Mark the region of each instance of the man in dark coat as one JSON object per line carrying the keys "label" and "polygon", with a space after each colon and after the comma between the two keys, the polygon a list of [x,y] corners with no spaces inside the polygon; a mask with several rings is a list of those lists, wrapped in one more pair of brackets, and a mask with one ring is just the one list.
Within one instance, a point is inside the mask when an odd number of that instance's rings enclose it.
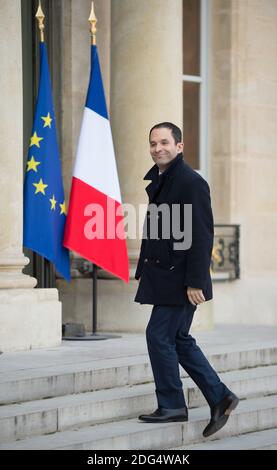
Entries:
{"label": "man in dark coat", "polygon": [[151,423],[158,422],[187,421],[188,413],[179,372],[179,362],[199,387],[211,408],[211,419],[202,434],[206,437],[214,433],[224,426],[228,419],[230,413],[237,405],[239,401],[238,397],[228,389],[215,372],[189,332],[195,310],[199,304],[212,299],[212,286],[210,274],[210,266],[213,243],[213,219],[209,187],[206,181],[183,160],[183,147],[181,130],[172,123],[164,122],[154,126],[149,132],[150,152],[155,164],[143,179],[152,181],[146,188],[149,198],[149,204],[145,221],[140,255],[135,276],[139,283],[135,301],[140,303],[154,305],[146,331],[147,345],[155,383],[158,409],[152,413],[138,416],[140,420]]}

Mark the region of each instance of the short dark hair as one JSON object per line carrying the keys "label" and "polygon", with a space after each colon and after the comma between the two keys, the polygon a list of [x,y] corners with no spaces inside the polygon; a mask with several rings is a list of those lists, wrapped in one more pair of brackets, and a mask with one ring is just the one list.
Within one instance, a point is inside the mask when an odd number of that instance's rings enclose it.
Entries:
{"label": "short dark hair", "polygon": [[166,128],[170,129],[175,142],[175,144],[182,142],[182,133],[181,129],[174,124],[170,122],[163,122],[157,124],[152,127],[149,133],[149,142],[150,140],[151,132],[155,129],[162,128]]}

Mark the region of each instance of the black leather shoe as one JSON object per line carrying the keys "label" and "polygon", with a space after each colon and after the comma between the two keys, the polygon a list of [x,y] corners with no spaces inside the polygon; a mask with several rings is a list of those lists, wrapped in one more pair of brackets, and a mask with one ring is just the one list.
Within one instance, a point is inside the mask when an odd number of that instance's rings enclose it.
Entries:
{"label": "black leather shoe", "polygon": [[140,415],[138,419],[139,419],[145,422],[154,423],[172,422],[187,421],[188,419],[188,411],[186,407],[183,408],[175,409],[158,408],[157,410],[150,414],[146,415]]}
{"label": "black leather shoe", "polygon": [[211,409],[211,419],[206,427],[203,432],[203,437],[207,437],[213,434],[222,428],[227,422],[230,414],[237,406],[239,402],[239,398],[234,394],[230,392],[218,405]]}

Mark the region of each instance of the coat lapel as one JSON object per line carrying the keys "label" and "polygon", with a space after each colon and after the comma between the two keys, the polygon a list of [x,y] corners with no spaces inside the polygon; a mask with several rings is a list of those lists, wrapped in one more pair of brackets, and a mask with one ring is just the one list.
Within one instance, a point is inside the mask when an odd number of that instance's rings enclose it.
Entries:
{"label": "coat lapel", "polygon": [[149,199],[149,203],[153,202],[155,199],[158,203],[160,199],[160,201],[164,201],[169,190],[171,185],[171,180],[173,176],[169,175],[166,179],[161,179],[160,183],[157,182],[157,180],[152,181],[145,189],[148,195]]}
{"label": "coat lapel", "polygon": [[183,154],[178,154],[170,166],[163,174],[159,183],[159,179],[158,172],[158,168],[156,164],[151,168],[145,176],[143,180],[152,180],[145,189],[148,195],[149,199],[149,203],[153,202],[156,199],[157,202],[165,202],[169,190],[171,186],[172,179],[173,179],[177,171],[178,173],[178,168],[179,164],[183,162]]}

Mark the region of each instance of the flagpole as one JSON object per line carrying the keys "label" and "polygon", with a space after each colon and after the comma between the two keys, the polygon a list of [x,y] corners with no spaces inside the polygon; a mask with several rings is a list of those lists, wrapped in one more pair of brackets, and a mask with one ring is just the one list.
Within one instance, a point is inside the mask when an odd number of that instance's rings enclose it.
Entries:
{"label": "flagpole", "polygon": [[40,31],[40,41],[43,42],[44,42],[44,28],[45,30],[44,22],[45,16],[42,9],[41,4],[41,0],[39,0],[39,4],[37,12],[35,16],[38,22],[38,27]]}
{"label": "flagpole", "polygon": [[[92,335],[95,335],[97,330],[97,266],[96,264],[92,264],[92,318]],[[92,0],[90,16],[88,20],[90,24],[91,42],[91,46],[96,46],[96,34],[97,30],[96,26],[97,20],[94,10],[94,3]],[[105,339],[104,337],[101,339]]]}
{"label": "flagpole", "polygon": [[[50,266],[50,262],[45,258],[41,257],[41,271],[40,275],[41,279],[40,278],[41,287],[43,287],[48,288],[53,286],[51,286],[50,277],[50,273],[51,269]],[[40,42],[44,43],[44,34],[45,24],[44,26],[45,15],[42,9],[41,2],[41,0],[39,0],[38,8],[35,17],[37,19],[39,31],[40,33]],[[38,265],[38,254],[35,254],[36,260],[36,265]]]}
{"label": "flagpole", "polygon": [[92,280],[93,278],[92,287],[93,290],[92,295],[92,334],[95,334],[97,330],[97,268],[98,268],[96,264],[92,264]]}
{"label": "flagpole", "polygon": [[[119,338],[122,336],[110,334],[101,335],[97,334],[97,280],[98,280],[97,276],[98,266],[92,262],[92,335],[77,336],[73,336],[63,337],[64,340],[75,340],[79,341],[92,340],[105,340],[111,338]],[[95,15],[94,8],[94,3],[92,0],[91,10],[90,15],[88,20],[90,24],[91,44],[92,46],[96,46],[96,34],[97,30],[96,27],[97,19]]]}
{"label": "flagpole", "polygon": [[[36,276],[38,280],[38,286],[42,288],[45,287],[45,260],[41,255],[41,257],[36,253],[34,251],[33,256]],[[44,27],[45,29],[44,22],[45,17],[41,4],[41,0],[39,0],[38,8],[35,17],[37,20],[39,30],[40,34],[40,41],[44,43]],[[38,262],[41,260],[41,263]]]}
{"label": "flagpole", "polygon": [[[116,337],[121,337],[116,335],[109,335],[101,336],[96,333],[97,331],[97,284],[98,276],[97,278],[98,267],[96,264],[92,264],[92,277],[93,281],[92,290],[93,288],[92,297],[92,336],[86,339],[106,339]],[[97,20],[94,9],[94,3],[92,0],[90,15],[88,20],[90,24],[91,42],[91,46],[96,46],[96,34],[97,30],[96,26]]]}
{"label": "flagpole", "polygon": [[90,16],[88,20],[91,26],[90,28],[91,38],[91,44],[95,46],[96,46],[96,35],[97,29],[96,27],[97,19],[95,15],[94,8],[94,2],[92,1]]}

